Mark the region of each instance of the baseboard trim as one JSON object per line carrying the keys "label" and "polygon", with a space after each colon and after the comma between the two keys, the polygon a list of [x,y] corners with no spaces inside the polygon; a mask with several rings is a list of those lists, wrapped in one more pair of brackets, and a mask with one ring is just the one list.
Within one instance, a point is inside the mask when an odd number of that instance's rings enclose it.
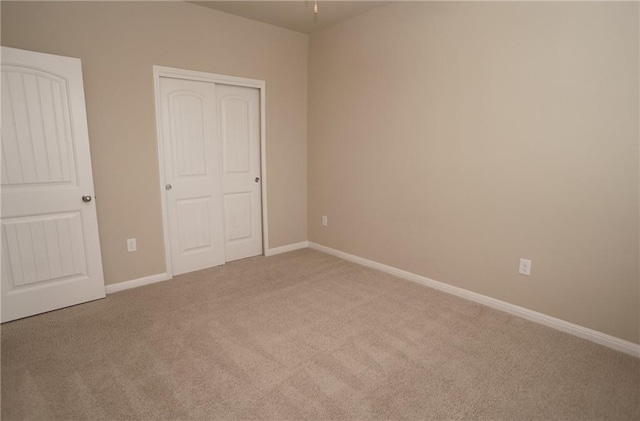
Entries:
{"label": "baseboard trim", "polygon": [[105,290],[106,294],[109,294],[133,288],[158,282],[165,281],[171,279],[167,273],[161,273],[140,278],[128,281],[121,282],[115,284],[105,285]]}
{"label": "baseboard trim", "polygon": [[631,355],[640,358],[640,345],[591,329],[581,326],[541,313],[487,296],[441,282],[403,270],[321,245],[310,241],[308,247],[361,265],[373,268],[410,281],[416,282],[441,291],[482,304],[537,323],[559,330]]}
{"label": "baseboard trim", "polygon": [[292,251],[309,247],[309,241],[302,241],[304,242],[295,243],[266,250],[265,256],[271,256]]}
{"label": "baseboard trim", "polygon": [[[137,287],[167,280],[172,278],[166,273],[162,273],[160,274],[152,275],[128,281],[107,285],[105,287],[106,294],[109,294]],[[304,241],[302,242],[296,243],[274,248],[268,249],[265,254],[265,256],[271,256],[309,247],[309,241]]]}

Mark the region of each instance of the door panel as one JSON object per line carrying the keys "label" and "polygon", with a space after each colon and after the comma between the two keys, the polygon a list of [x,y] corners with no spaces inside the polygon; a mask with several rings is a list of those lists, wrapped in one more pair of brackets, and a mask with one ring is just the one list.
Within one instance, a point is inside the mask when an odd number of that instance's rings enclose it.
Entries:
{"label": "door panel", "polygon": [[236,194],[225,194],[225,211],[226,233],[226,238],[227,242],[249,239],[252,233],[251,219],[252,213],[252,193],[238,193]]}
{"label": "door panel", "polygon": [[87,195],[93,199],[93,184],[80,60],[2,47],[2,204],[1,227],[3,251],[2,256],[2,318],[3,322],[95,299],[105,297],[95,205],[95,201],[84,202],[81,197]]}
{"label": "door panel", "polygon": [[182,254],[194,251],[200,250],[212,245],[210,221],[211,207],[211,197],[204,197],[202,198],[196,198],[177,201],[177,210],[179,225],[179,234],[180,238],[179,245]]}
{"label": "door panel", "polygon": [[[251,171],[250,152],[251,129],[249,120],[250,114],[250,109],[249,105],[245,99],[232,96],[221,96],[220,102],[221,124],[221,137],[223,141],[223,165],[225,173],[247,173]],[[227,87],[221,87],[222,93],[228,91]]]}
{"label": "door panel", "polygon": [[5,218],[2,222],[3,234],[7,242],[8,259],[7,263],[10,291],[19,286],[74,276],[87,276],[86,257],[84,251],[85,246],[79,211],[74,213],[16,218]]}
{"label": "door panel", "polygon": [[173,130],[172,135],[174,141],[172,146],[175,152],[176,176],[180,177],[196,175],[206,175],[205,127],[204,104],[205,98],[193,92],[178,91],[169,95],[169,100],[171,107],[171,122]]}
{"label": "door panel", "polygon": [[219,130],[223,148],[222,158],[225,223],[225,260],[230,261],[262,254],[261,191],[260,177],[261,173],[260,162],[260,133],[259,89],[224,85],[217,85],[217,96],[219,112]]}
{"label": "door panel", "polygon": [[189,81],[162,77],[160,83],[162,140],[165,172],[165,180],[167,184],[166,198],[172,268],[175,275],[224,264],[224,249],[222,207],[221,172],[219,159],[220,151],[219,141],[216,135],[216,86],[210,83]]}
{"label": "door panel", "polygon": [[2,185],[14,185],[38,183],[73,182],[70,176],[76,172],[68,154],[71,150],[71,139],[68,125],[69,119],[65,112],[68,107],[67,88],[65,81],[57,76],[23,67],[3,65],[2,78],[2,87],[7,91],[2,95],[3,147],[3,169]]}

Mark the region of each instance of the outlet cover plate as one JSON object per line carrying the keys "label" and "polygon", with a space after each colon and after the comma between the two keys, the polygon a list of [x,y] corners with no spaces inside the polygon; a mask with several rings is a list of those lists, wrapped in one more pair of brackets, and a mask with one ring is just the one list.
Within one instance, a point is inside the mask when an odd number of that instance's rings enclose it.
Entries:
{"label": "outlet cover plate", "polygon": [[532,261],[528,259],[520,258],[519,271],[520,275],[530,276]]}

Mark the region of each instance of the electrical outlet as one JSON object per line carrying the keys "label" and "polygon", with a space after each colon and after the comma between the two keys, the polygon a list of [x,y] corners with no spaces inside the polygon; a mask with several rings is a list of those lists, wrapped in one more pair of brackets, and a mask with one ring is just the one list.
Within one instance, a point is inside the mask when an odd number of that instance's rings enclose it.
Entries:
{"label": "electrical outlet", "polygon": [[135,237],[131,239],[127,239],[127,251],[129,252],[133,252],[137,251],[137,246]]}
{"label": "electrical outlet", "polygon": [[528,259],[520,258],[519,271],[521,275],[529,276],[531,271],[532,261]]}
{"label": "electrical outlet", "polygon": [[328,220],[327,216],[324,216],[323,214],[321,221],[321,225],[325,227],[329,226],[328,225]]}

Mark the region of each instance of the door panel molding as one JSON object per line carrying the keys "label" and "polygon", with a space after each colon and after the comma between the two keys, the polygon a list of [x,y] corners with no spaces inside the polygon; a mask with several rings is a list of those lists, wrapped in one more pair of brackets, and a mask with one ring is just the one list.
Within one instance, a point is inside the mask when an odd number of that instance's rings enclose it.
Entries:
{"label": "door panel molding", "polygon": [[260,120],[259,124],[261,181],[262,247],[264,255],[269,255],[268,224],[267,179],[266,136],[266,83],[262,80],[252,79],[190,70],[153,65],[153,70],[156,116],[156,133],[158,149],[159,175],[162,211],[166,269],[167,275],[170,279],[174,272],[172,265],[171,256],[170,236],[168,220],[167,201],[165,193],[165,187],[167,183],[167,178],[165,174],[165,161],[162,137],[162,126],[160,84],[160,78],[170,78],[252,88],[259,89],[259,109]]}

